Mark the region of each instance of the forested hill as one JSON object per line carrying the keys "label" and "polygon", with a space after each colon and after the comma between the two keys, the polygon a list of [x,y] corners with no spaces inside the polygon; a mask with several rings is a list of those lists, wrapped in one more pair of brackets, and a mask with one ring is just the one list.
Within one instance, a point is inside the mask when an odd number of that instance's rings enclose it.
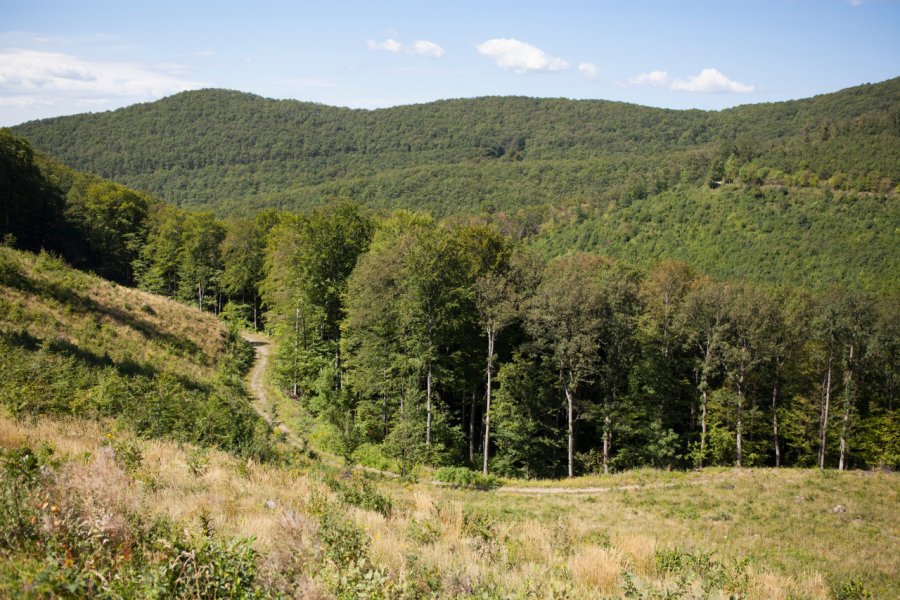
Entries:
{"label": "forested hill", "polygon": [[437,215],[488,213],[541,205],[595,205],[626,199],[640,199],[680,184],[700,185],[741,175],[759,183],[813,185],[826,181],[834,189],[888,193],[900,183],[900,78],[803,100],[744,106],[718,112],[665,110],[609,101],[491,97],[447,101],[377,110],[354,110],[288,100],[274,100],[227,90],[192,91],[110,112],[62,117],[27,123],[13,129],[38,148],[74,167],[147,191],[185,207],[210,209],[222,215],[251,212],[266,207],[297,209],[316,205],[336,196],[351,197],[372,207],[424,209]]}

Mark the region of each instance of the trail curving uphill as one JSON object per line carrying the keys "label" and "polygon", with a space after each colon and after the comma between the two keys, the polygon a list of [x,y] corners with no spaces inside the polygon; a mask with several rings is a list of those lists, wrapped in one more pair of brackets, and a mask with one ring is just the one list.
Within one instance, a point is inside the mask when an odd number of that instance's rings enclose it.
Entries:
{"label": "trail curving uphill", "polygon": [[251,404],[256,412],[274,429],[284,434],[286,442],[293,447],[300,449],[305,449],[305,445],[296,433],[286,425],[277,421],[274,415],[275,402],[271,397],[265,383],[265,376],[271,351],[271,339],[262,334],[247,332],[241,334],[255,349],[256,359],[252,368],[247,377],[247,381],[252,400]]}
{"label": "trail curving uphill", "polygon": [[[284,434],[287,444],[305,451],[306,445],[296,432],[276,419],[274,409],[276,404],[267,387],[265,377],[271,350],[272,343],[270,338],[260,333],[242,332],[243,337],[255,348],[256,360],[247,377],[247,381],[254,409],[272,428]],[[496,493],[524,495],[559,495],[592,494],[622,491],[635,491],[645,489],[663,488],[712,483],[710,479],[698,479],[675,482],[664,482],[610,486],[571,487],[557,486],[502,486],[496,489]],[[395,473],[364,466],[356,466],[359,470],[393,479],[399,476]],[[445,487],[446,483],[428,480],[429,484]]]}

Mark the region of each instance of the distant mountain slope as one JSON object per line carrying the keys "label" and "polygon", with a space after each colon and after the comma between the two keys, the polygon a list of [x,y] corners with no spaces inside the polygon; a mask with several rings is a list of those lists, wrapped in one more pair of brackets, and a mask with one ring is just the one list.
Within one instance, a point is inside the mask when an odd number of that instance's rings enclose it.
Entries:
{"label": "distant mountain slope", "polygon": [[40,149],[73,166],[155,194],[185,207],[207,208],[223,214],[253,211],[270,206],[293,209],[319,204],[333,196],[349,195],[375,207],[413,207],[444,215],[507,210],[525,205],[595,202],[630,195],[640,198],[681,183],[703,183],[730,157],[736,164],[775,169],[790,174],[809,171],[821,179],[834,178],[837,186],[866,191],[888,191],[900,182],[900,78],[803,100],[738,107],[720,112],[663,110],[615,102],[497,97],[455,100],[377,110],[354,110],[288,100],[276,101],[234,91],[210,90],[186,92],[157,101],[105,113],[70,116],[26,123],[13,129]]}
{"label": "distant mountain slope", "polygon": [[802,188],[791,190],[779,188],[749,190],[729,185],[715,190],[680,187],[631,203],[612,203],[593,212],[553,215],[532,242],[552,256],[575,250],[592,251],[648,267],[662,260],[681,260],[720,280],[740,280],[821,289],[833,286],[891,294],[900,293],[900,244],[897,237],[900,225],[900,202],[896,196]]}

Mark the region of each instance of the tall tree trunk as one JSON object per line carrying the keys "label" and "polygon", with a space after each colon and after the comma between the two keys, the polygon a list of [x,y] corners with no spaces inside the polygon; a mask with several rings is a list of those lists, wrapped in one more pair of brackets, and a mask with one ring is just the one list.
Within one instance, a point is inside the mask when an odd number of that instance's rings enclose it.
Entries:
{"label": "tall tree trunk", "polygon": [[431,446],[432,410],[432,366],[430,362],[427,365],[426,396],[426,409],[427,413],[426,418],[426,445],[429,449]]}
{"label": "tall tree trunk", "polygon": [[340,352],[339,339],[335,346],[335,357],[334,361],[335,367],[335,389],[338,391],[342,390],[342,376],[341,363]]}
{"label": "tall tree trunk", "polygon": [[493,361],[495,338],[496,334],[493,327],[489,326],[487,331],[488,343],[487,374],[485,413],[484,420],[485,422],[483,444],[483,474],[488,475],[489,444],[490,436],[490,418],[492,385]]}
{"label": "tall tree trunk", "polygon": [[699,347],[704,353],[704,357],[699,376],[698,389],[701,395],[701,426],[700,455],[697,466],[702,469],[704,465],[707,433],[707,423],[706,419],[707,415],[708,395],[708,372],[712,358],[713,350],[712,333],[707,333],[705,344]]}
{"label": "tall tree trunk", "polygon": [[477,392],[473,390],[470,406],[469,425],[469,461],[474,464],[475,446],[475,432],[476,398]]}
{"label": "tall tree trunk", "polygon": [[568,471],[568,477],[573,477],[574,473],[574,403],[573,394],[565,380],[563,380],[565,395],[566,393],[567,406],[568,440],[568,459],[567,463]]}
{"label": "tall tree trunk", "polygon": [[819,468],[824,470],[825,466],[827,432],[830,404],[832,369],[832,355],[829,354],[827,374],[823,392],[824,396],[821,416],[819,460]]}
{"label": "tall tree trunk", "polygon": [[202,312],[203,296],[203,290],[202,283],[198,283],[198,307]]}
{"label": "tall tree trunk", "polygon": [[846,465],[845,461],[846,457],[846,437],[848,429],[852,402],[853,368],[853,363],[854,345],[850,343],[849,350],[849,355],[846,372],[844,377],[845,399],[844,414],[841,431],[840,440],[839,470],[843,471]]}
{"label": "tall tree trunk", "polygon": [[743,455],[742,448],[742,414],[743,396],[739,392],[737,416],[736,437],[737,468],[742,468],[742,459]]}
{"label": "tall tree trunk", "polygon": [[773,388],[772,411],[773,409],[773,440],[775,455],[775,467],[781,467],[781,452],[779,440],[778,407],[779,385],[779,380],[777,370],[776,371],[776,376]]}
{"label": "tall tree trunk", "polygon": [[701,431],[700,454],[698,467],[702,469],[704,465],[704,461],[706,445],[707,431],[707,408],[708,398],[706,389],[702,389],[701,412]]}
{"label": "tall tree trunk", "polygon": [[253,302],[253,325],[254,331],[258,331],[258,320],[257,316],[258,306],[258,294],[254,291]]}
{"label": "tall tree trunk", "polygon": [[603,470],[604,474],[609,474],[609,457],[611,442],[611,421],[607,410],[607,414],[604,416],[603,439]]}

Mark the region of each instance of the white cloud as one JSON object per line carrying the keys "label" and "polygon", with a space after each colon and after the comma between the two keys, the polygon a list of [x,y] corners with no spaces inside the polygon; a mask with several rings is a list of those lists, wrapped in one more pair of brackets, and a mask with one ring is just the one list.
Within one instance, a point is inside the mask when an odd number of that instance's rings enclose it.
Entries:
{"label": "white cloud", "polygon": [[675,80],[671,86],[671,90],[680,91],[710,93],[718,92],[747,93],[754,91],[754,86],[741,83],[730,79],[717,70],[712,68],[702,69],[700,74],[683,79]]}
{"label": "white cloud", "polygon": [[849,0],[849,4],[854,7],[856,7],[861,6],[864,2],[864,0]]}
{"label": "white cloud", "polygon": [[110,101],[115,98],[128,98],[135,101],[143,99],[154,98],[193,88],[201,87],[202,83],[185,80],[165,71],[171,71],[172,64],[162,69],[130,62],[96,62],[61,53],[21,49],[0,49],[0,94],[6,106],[15,105],[21,106],[64,103],[95,104]]}
{"label": "white cloud", "polygon": [[413,53],[429,58],[436,59],[443,58],[446,53],[442,47],[433,42],[425,40],[414,41],[411,49]]}
{"label": "white cloud", "polygon": [[195,52],[195,56],[202,57],[209,57],[215,55],[215,51],[211,49],[206,49],[201,51]]}
{"label": "white cloud", "polygon": [[659,70],[655,70],[646,73],[642,73],[627,80],[626,84],[630,86],[649,86],[658,87],[667,85],[669,81],[669,74],[665,71]]}
{"label": "white cloud", "polygon": [[518,74],[525,74],[537,71],[558,71],[568,69],[570,65],[567,61],[560,58],[547,55],[544,51],[530,44],[514,39],[507,39],[498,38],[488,40],[476,47],[479,53],[495,61],[497,65],[506,70],[510,70]]}
{"label": "white cloud", "polygon": [[39,106],[37,105],[49,106],[53,105],[53,102],[45,99],[41,99],[35,96],[23,95],[18,96],[0,97],[0,106],[24,107]]}
{"label": "white cloud", "polygon": [[370,50],[376,50],[385,51],[393,53],[401,53],[414,54],[432,59],[438,59],[443,58],[446,54],[445,50],[439,45],[433,42],[426,40],[418,40],[409,45],[391,38],[389,38],[382,42],[378,42],[373,40],[367,40],[367,45]]}
{"label": "white cloud", "polygon": [[401,52],[404,48],[403,44],[393,39],[390,38],[382,42],[377,42],[373,40],[368,40],[367,43],[369,49],[374,50],[381,50],[396,53]]}
{"label": "white cloud", "polygon": [[599,69],[595,64],[591,63],[580,63],[577,70],[589,79],[595,79],[599,74]]}

